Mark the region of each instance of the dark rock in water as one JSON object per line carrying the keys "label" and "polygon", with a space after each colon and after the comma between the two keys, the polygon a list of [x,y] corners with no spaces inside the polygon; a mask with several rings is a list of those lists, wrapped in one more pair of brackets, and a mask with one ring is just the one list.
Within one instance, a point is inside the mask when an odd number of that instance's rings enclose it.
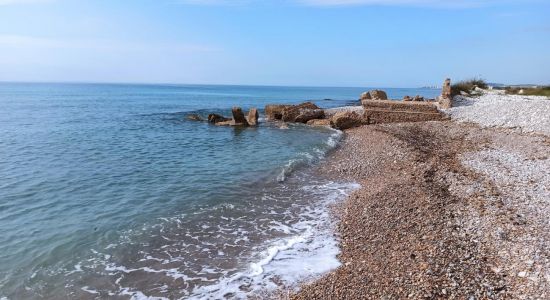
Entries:
{"label": "dark rock in water", "polygon": [[331,123],[333,127],[342,130],[360,126],[364,123],[363,117],[355,112],[351,112],[347,111],[348,112],[340,112],[335,114],[332,118]]}
{"label": "dark rock in water", "polygon": [[284,108],[291,107],[291,105],[266,105],[265,109],[265,113],[268,120],[280,120],[282,117],[282,113]]}
{"label": "dark rock in water", "polygon": [[[304,114],[306,109],[313,110],[319,110],[319,107],[311,102],[305,102],[298,105],[295,105],[287,107],[282,110],[282,117],[281,119],[286,122],[296,122],[296,118],[304,111]],[[306,120],[305,119],[304,123],[308,121]],[[314,118],[316,117],[312,118],[310,119],[316,119]]]}
{"label": "dark rock in water", "polygon": [[422,96],[418,95],[416,95],[413,99],[413,101],[424,101],[424,98]]}
{"label": "dark rock in water", "polygon": [[228,120],[226,121],[222,121],[215,123],[213,123],[217,126],[234,126],[234,121],[232,120]]}
{"label": "dark rock in water", "polygon": [[190,114],[185,117],[189,120],[196,121],[203,121],[202,117],[200,115],[196,114]]}
{"label": "dark rock in water", "polygon": [[330,126],[331,124],[331,120],[329,119],[314,119],[307,121],[307,124],[313,126]]}
{"label": "dark rock in water", "polygon": [[295,122],[303,123],[307,123],[310,120],[317,119],[321,119],[325,117],[325,115],[324,110],[320,109],[300,109],[299,113],[300,114],[296,117]]}
{"label": "dark rock in water", "polygon": [[232,119],[227,118],[217,114],[209,114],[208,117],[208,122],[216,124],[216,123],[223,122],[231,120]]}
{"label": "dark rock in water", "polygon": [[411,97],[407,95],[407,97],[406,95],[403,99],[403,101],[412,101],[412,98]]}
{"label": "dark rock in water", "polygon": [[233,126],[247,126],[249,125],[247,120],[246,119],[242,110],[240,107],[234,107],[232,108],[233,122]]}
{"label": "dark rock in water", "polygon": [[247,120],[249,125],[254,126],[255,126],[258,124],[259,114],[257,109],[255,108],[251,108],[248,113]]}

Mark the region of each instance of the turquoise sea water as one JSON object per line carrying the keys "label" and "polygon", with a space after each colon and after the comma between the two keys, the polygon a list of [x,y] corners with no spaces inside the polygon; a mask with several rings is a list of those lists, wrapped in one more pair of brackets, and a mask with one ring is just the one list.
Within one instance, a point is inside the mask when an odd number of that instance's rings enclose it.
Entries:
{"label": "turquoise sea water", "polygon": [[[338,144],[341,133],[330,129],[293,125],[284,130],[277,124],[263,122],[259,127],[244,129],[212,126],[206,123],[189,121],[185,116],[190,113],[206,114],[213,112],[229,115],[232,105],[263,108],[267,103],[296,103],[310,99],[324,108],[347,105],[368,88],[254,87],[240,86],[64,84],[0,83],[0,299],[121,299],[154,297],[171,299],[188,298],[240,298],[319,274],[337,266],[335,241],[330,233],[326,206],[356,187],[353,183],[330,181],[314,175],[310,169]],[[420,94],[433,97],[440,91],[425,89],[386,89],[391,98]]]}

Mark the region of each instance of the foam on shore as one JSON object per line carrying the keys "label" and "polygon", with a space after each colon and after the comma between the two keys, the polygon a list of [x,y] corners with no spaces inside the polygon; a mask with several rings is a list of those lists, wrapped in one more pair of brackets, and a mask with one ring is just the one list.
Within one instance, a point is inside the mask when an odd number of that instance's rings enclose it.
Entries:
{"label": "foam on shore", "polygon": [[303,220],[288,228],[299,233],[283,239],[274,240],[266,244],[265,249],[259,252],[255,261],[251,262],[246,270],[221,279],[212,285],[199,287],[192,292],[190,299],[220,299],[226,297],[245,299],[252,295],[257,295],[274,292],[282,287],[290,289],[296,289],[298,284],[306,280],[311,280],[340,266],[337,256],[340,252],[338,242],[333,233],[333,222],[329,214],[329,206],[335,202],[344,198],[352,191],[360,187],[355,183],[337,183],[331,182],[321,186],[305,186],[304,189],[315,190],[316,195],[326,193],[325,198],[320,201],[318,206],[310,208],[307,213],[307,220]]}

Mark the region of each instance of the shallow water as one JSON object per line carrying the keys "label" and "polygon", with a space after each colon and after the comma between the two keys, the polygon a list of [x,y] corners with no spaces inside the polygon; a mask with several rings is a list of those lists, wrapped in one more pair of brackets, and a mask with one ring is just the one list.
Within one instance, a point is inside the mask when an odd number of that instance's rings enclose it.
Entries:
{"label": "shallow water", "polygon": [[[166,85],[34,84],[0,83],[0,227],[0,298],[16,299],[67,298],[144,298],[149,296],[169,298],[241,298],[325,272],[338,266],[336,242],[332,236],[326,207],[355,188],[354,183],[334,182],[313,175],[310,166],[319,162],[339,141],[341,133],[330,129],[293,125],[286,130],[265,122],[258,127],[244,129],[221,127],[186,120],[186,114],[216,112],[228,115],[233,105],[262,108],[266,103],[295,103],[309,99],[324,107],[343,106],[362,92],[363,88],[314,88]],[[387,89],[391,97],[399,98],[406,94],[436,96],[437,90]]]}

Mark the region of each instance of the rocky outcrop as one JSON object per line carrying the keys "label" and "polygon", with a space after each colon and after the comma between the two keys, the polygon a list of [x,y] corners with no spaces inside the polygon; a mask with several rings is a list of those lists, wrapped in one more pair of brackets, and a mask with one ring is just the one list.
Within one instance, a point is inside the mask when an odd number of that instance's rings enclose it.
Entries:
{"label": "rocky outcrop", "polygon": [[405,102],[409,101],[412,101],[413,100],[410,96],[406,95],[408,96],[404,96],[403,101],[407,101]]}
{"label": "rocky outcrop", "polygon": [[217,114],[209,114],[208,117],[208,122],[210,123],[217,124],[215,123],[230,121],[231,119],[225,117]]}
{"label": "rocky outcrop", "polygon": [[265,108],[265,114],[268,120],[278,120],[282,119],[282,114],[284,109],[293,106],[291,105],[266,105]]}
{"label": "rocky outcrop", "polygon": [[249,124],[244,115],[241,108],[239,107],[234,107],[232,108],[233,124],[231,125],[236,126],[248,126]]}
{"label": "rocky outcrop", "polygon": [[185,117],[189,120],[194,121],[203,121],[202,117],[200,115],[196,114],[190,114]]}
{"label": "rocky outcrop", "polygon": [[355,112],[341,112],[334,115],[331,120],[331,123],[334,128],[342,130],[349,129],[349,128],[361,126],[364,122],[365,124],[363,117]]}
{"label": "rocky outcrop", "polygon": [[324,112],[316,105],[311,102],[305,102],[300,104],[287,107],[282,110],[282,116],[281,120],[285,122],[299,122],[306,123],[308,120],[322,118],[324,117]]}
{"label": "rocky outcrop", "polygon": [[325,115],[324,111],[321,109],[300,109],[300,114],[296,117],[295,122],[302,123],[306,123],[311,120],[316,119],[322,119],[326,116]]}
{"label": "rocky outcrop", "polygon": [[255,108],[251,108],[248,113],[247,120],[249,125],[251,126],[255,126],[258,124],[259,114],[257,109]]}
{"label": "rocky outcrop", "polygon": [[316,126],[330,126],[331,124],[331,120],[329,119],[312,119],[307,122],[307,125]]}
{"label": "rocky outcrop", "polygon": [[413,99],[413,101],[422,102],[420,101],[425,101],[424,97],[420,96],[421,95],[416,95]]}

